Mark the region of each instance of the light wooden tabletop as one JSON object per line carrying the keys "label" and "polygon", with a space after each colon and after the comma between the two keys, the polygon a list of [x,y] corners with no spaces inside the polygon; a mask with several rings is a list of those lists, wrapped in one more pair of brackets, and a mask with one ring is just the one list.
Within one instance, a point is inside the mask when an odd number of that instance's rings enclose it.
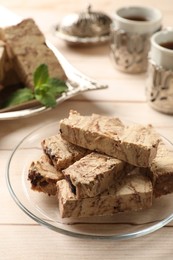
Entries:
{"label": "light wooden tabletop", "polygon": [[[146,74],[134,75],[128,75],[120,72],[115,69],[110,57],[108,44],[96,47],[69,47],[62,41],[58,39],[53,35],[52,30],[53,26],[65,15],[77,11],[81,11],[89,1],[69,0],[32,0],[28,1],[18,0],[1,0],[1,4],[20,17],[33,17],[37,23],[50,41],[55,44],[72,65],[85,74],[95,79],[100,83],[104,83],[110,85],[108,89],[85,93],[77,96],[61,104],[53,110],[41,114],[33,117],[10,121],[0,121],[0,163],[1,167],[0,182],[0,203],[1,207],[0,220],[0,259],[14,259],[18,260],[31,259],[67,259],[71,260],[98,259],[161,259],[173,259],[173,222],[155,232],[140,238],[125,241],[80,239],[60,234],[44,227],[40,225],[31,219],[19,208],[11,197],[6,184],[5,173],[9,157],[15,146],[29,133],[40,126],[56,121],[67,116],[70,109],[75,109],[84,114],[98,113],[108,115],[114,115],[125,118],[129,120],[141,123],[151,123],[165,136],[173,142],[173,117],[159,113],[148,106],[145,96],[145,84]],[[159,8],[163,14],[163,26],[173,26],[173,3],[169,0],[159,1],[155,0],[137,1],[120,0],[114,1],[96,0],[92,2],[93,10],[99,10],[104,11],[111,15],[118,7],[131,4],[146,5]],[[1,24],[7,24],[16,19],[16,17],[1,9],[0,20]]]}

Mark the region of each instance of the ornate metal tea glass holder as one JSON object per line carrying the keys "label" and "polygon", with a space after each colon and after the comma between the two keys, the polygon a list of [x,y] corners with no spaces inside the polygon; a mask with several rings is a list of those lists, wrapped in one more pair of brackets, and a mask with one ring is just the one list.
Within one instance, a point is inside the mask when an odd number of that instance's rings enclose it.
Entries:
{"label": "ornate metal tea glass holder", "polygon": [[147,70],[148,60],[148,54],[150,47],[150,34],[134,34],[128,33],[121,29],[113,27],[111,30],[110,47],[111,51],[111,55],[114,61],[115,65],[116,68],[121,71],[128,73],[139,73],[144,72]]}
{"label": "ornate metal tea glass holder", "polygon": [[168,114],[173,114],[173,70],[167,69],[166,69],[161,66],[156,65],[152,60],[149,60],[148,73],[147,81],[146,86],[146,94],[147,100],[151,107],[161,112]]}

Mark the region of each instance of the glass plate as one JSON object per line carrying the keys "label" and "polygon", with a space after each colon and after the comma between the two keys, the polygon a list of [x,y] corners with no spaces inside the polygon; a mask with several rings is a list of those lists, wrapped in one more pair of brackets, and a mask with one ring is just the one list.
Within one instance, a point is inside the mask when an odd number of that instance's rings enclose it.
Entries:
{"label": "glass plate", "polygon": [[[152,208],[138,212],[124,213],[119,213],[113,216],[107,217],[96,217],[72,219],[61,219],[58,209],[58,204],[55,197],[46,195],[46,194],[31,190],[30,183],[27,179],[28,173],[28,169],[32,161],[38,159],[42,153],[42,149],[40,143],[42,139],[58,133],[59,129],[59,122],[53,122],[34,131],[25,137],[17,146],[10,157],[7,169],[7,182],[10,193],[17,204],[25,213],[37,222],[57,232],[77,237],[83,237],[99,239],[116,239],[114,240],[127,239],[142,236],[150,233],[159,229],[173,220],[173,194],[167,195],[155,200],[153,204]],[[165,141],[172,149],[173,145],[165,139]]]}

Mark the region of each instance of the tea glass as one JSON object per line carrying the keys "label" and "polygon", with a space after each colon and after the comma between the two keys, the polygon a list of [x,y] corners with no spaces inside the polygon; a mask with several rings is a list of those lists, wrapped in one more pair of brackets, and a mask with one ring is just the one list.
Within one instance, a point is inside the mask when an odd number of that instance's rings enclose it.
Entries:
{"label": "tea glass", "polygon": [[124,72],[129,73],[139,73],[143,72],[147,70],[148,60],[148,53],[150,49],[150,36],[161,28],[162,16],[161,12],[154,8],[139,6],[130,6],[128,7],[123,7],[117,10],[114,15],[113,24],[111,30],[111,41],[110,45],[111,51],[111,55],[114,61],[116,68]]}
{"label": "tea glass", "polygon": [[149,56],[149,63],[147,80],[146,85],[146,95],[148,103],[155,109],[161,112],[168,114],[173,114],[173,29],[169,28],[158,32],[151,37],[151,50]]}

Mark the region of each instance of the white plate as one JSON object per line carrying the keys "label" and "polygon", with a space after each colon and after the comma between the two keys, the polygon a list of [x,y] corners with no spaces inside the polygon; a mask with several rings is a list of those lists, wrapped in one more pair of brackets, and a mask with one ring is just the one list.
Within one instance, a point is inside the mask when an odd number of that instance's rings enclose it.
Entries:
{"label": "white plate", "polygon": [[[58,122],[54,122],[36,130],[28,135],[21,141],[13,152],[9,161],[7,169],[7,181],[9,190],[13,198],[19,207],[29,216],[37,222],[51,229],[61,233],[73,236],[100,239],[113,239],[115,240],[126,239],[143,236],[159,229],[173,220],[173,194],[172,194],[155,199],[152,208],[138,212],[124,213],[115,214],[114,216],[106,217],[96,217],[72,219],[62,219],[59,214],[58,207],[58,203],[55,197],[49,197],[48,195],[31,190],[30,183],[28,180],[28,169],[32,161],[39,159],[42,152],[40,141],[47,137],[58,133],[59,129]],[[173,145],[164,139],[167,144],[173,149]]]}

